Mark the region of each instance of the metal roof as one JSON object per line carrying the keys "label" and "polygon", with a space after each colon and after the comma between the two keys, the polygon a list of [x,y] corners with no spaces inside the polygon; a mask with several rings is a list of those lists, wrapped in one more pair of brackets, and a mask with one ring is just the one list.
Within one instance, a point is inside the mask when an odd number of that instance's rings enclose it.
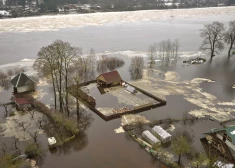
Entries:
{"label": "metal roof", "polygon": [[218,133],[217,132],[227,131],[226,132],[231,138],[234,144],[235,142],[235,126],[231,126],[233,127],[229,127],[220,129],[213,129],[210,131],[204,134]]}
{"label": "metal roof", "polygon": [[101,77],[102,76],[104,80],[105,83],[109,84],[117,82],[121,82],[122,79],[121,78],[118,72],[119,71],[114,70],[116,71],[113,71],[101,74],[96,78],[98,79],[99,78],[99,80],[103,80],[98,77]]}
{"label": "metal roof", "polygon": [[19,87],[33,84],[37,83],[28,76],[22,72],[21,72],[17,75],[10,81],[14,87]]}

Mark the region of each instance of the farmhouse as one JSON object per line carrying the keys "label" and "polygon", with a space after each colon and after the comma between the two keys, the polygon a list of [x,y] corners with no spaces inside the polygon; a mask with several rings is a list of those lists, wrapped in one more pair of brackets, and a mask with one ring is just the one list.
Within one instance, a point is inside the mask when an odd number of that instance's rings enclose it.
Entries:
{"label": "farmhouse", "polygon": [[110,86],[120,84],[121,86],[122,80],[122,79],[119,74],[118,71],[114,70],[116,71],[112,71],[110,72],[104,73],[100,75],[96,78],[98,84],[104,86]]}
{"label": "farmhouse", "polygon": [[36,82],[33,80],[28,76],[22,72],[19,73],[19,74],[14,77],[11,81],[11,82],[14,87],[14,92],[15,94],[19,93],[30,92],[28,91],[33,91],[35,90]]}
{"label": "farmhouse", "polygon": [[28,99],[22,98],[15,98],[15,101],[16,107],[18,110],[22,110],[26,109],[26,108],[30,110],[32,107],[32,103],[27,100]]}
{"label": "farmhouse", "polygon": [[206,138],[209,144],[211,144],[214,149],[215,149],[222,154],[226,156],[227,155],[229,159],[231,154],[233,161],[235,158],[235,126],[232,127],[229,127],[221,129],[213,129],[209,132],[205,133],[207,135]]}

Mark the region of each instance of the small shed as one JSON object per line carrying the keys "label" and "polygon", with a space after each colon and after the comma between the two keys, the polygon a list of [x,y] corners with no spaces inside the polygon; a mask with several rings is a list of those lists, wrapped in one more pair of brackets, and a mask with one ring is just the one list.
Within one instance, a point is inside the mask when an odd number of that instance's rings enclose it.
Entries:
{"label": "small shed", "polygon": [[214,163],[214,167],[225,168],[234,168],[234,164],[227,164],[221,162],[221,161],[217,161]]}
{"label": "small shed", "polygon": [[15,101],[16,107],[18,110],[22,110],[26,108],[29,109],[33,108],[32,107],[32,103],[26,99],[24,98],[15,98]]}
{"label": "small shed", "polygon": [[122,84],[122,79],[118,72],[119,71],[114,70],[116,71],[113,71],[101,74],[96,78],[98,84],[101,85],[109,86],[117,84],[121,84],[120,85]]}
{"label": "small shed", "polygon": [[14,87],[14,93],[21,93],[25,92],[34,91],[36,86],[36,82],[27,75],[25,73],[21,72],[17,75],[10,81]]}
{"label": "small shed", "polygon": [[159,126],[154,126],[152,129],[152,131],[153,135],[154,135],[162,141],[160,142],[166,143],[171,141],[172,136],[166,131],[161,127]]}
{"label": "small shed", "polygon": [[148,143],[152,145],[152,146],[156,144],[160,145],[161,141],[160,143],[160,140],[155,137],[150,131],[146,130],[142,133],[142,136]]}

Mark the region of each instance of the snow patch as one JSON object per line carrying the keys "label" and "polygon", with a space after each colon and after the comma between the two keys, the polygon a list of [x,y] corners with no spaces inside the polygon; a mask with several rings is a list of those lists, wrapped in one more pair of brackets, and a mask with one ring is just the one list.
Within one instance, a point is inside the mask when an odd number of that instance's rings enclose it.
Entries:
{"label": "snow patch", "polygon": [[116,133],[124,133],[126,131],[122,128],[124,127],[122,127],[121,126],[113,131]]}

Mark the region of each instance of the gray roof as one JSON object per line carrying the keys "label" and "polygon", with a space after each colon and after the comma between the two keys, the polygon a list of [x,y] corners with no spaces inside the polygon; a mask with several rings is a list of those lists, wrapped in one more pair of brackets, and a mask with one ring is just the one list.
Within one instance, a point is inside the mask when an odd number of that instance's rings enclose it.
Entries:
{"label": "gray roof", "polygon": [[21,72],[17,75],[10,81],[14,87],[20,87],[30,85],[37,83],[28,76],[22,72]]}

